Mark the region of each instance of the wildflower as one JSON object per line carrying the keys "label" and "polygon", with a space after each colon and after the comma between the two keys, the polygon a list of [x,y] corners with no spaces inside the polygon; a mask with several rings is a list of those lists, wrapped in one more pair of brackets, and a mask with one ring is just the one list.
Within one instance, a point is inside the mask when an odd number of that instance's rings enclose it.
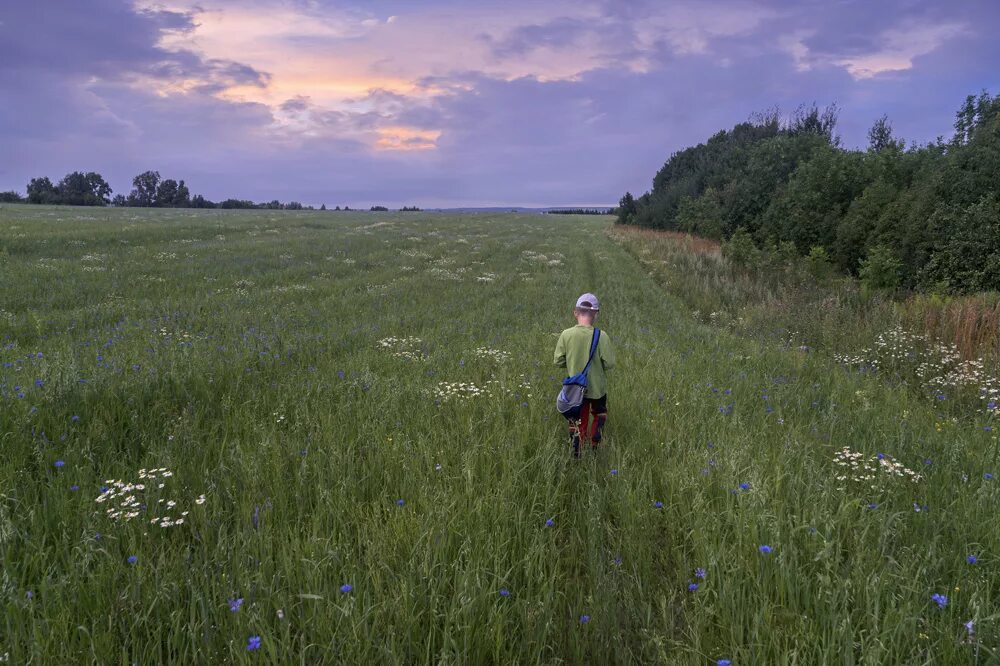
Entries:
{"label": "wildflower", "polygon": [[75,484],[70,487],[71,492],[72,491],[75,492],[79,490],[79,486]]}
{"label": "wildflower", "polygon": [[405,500],[401,498],[396,501],[396,505],[401,507],[405,505]]}
{"label": "wildflower", "polygon": [[545,525],[546,527],[550,527],[554,525],[554,521],[552,518],[548,518],[547,520],[546,518]]}
{"label": "wildflower", "polygon": [[248,642],[246,649],[248,651],[253,651],[259,649],[261,644],[261,639],[259,635],[249,637]]}
{"label": "wildflower", "polygon": [[739,486],[740,489],[745,491],[750,489],[750,484],[746,482],[742,482]]}
{"label": "wildflower", "polygon": [[688,586],[688,590],[691,591],[695,591],[699,588],[699,584],[694,582],[690,582]]}
{"label": "wildflower", "polygon": [[590,620],[590,616],[585,614],[580,616],[580,622],[583,623],[588,623]]}
{"label": "wildflower", "polygon": [[663,506],[663,502],[658,500],[653,502],[653,506],[658,509],[661,509]]}
{"label": "wildflower", "polygon": [[968,564],[972,565],[976,564],[978,560],[976,556],[973,554],[969,554],[966,559]]}
{"label": "wildflower", "polygon": [[694,573],[695,577],[703,579],[706,577],[706,572],[704,568],[696,568]]}
{"label": "wildflower", "polygon": [[877,503],[869,503],[867,506],[868,508],[873,510],[876,509],[877,509],[878,505]]}
{"label": "wildflower", "polygon": [[351,584],[343,584],[340,588],[340,592],[343,593],[348,593],[352,591],[353,587]]}
{"label": "wildflower", "polygon": [[57,460],[53,463],[56,468],[60,468],[64,466],[65,462],[62,460]]}
{"label": "wildflower", "polygon": [[985,473],[984,474],[984,479],[988,480],[993,479],[993,473],[987,472]]}
{"label": "wildflower", "polygon": [[772,547],[766,544],[759,546],[759,551],[762,553],[768,554],[772,552]]}
{"label": "wildflower", "polygon": [[972,620],[967,621],[969,622],[964,623],[964,625],[963,625],[967,630],[969,634],[973,634],[974,621]]}
{"label": "wildflower", "polygon": [[731,666],[731,660],[727,659],[719,659],[716,663],[717,666]]}
{"label": "wildflower", "polygon": [[134,555],[132,555],[127,558],[127,560],[130,564],[134,564],[136,563],[138,558]]}
{"label": "wildflower", "polygon": [[949,597],[936,593],[931,596],[931,600],[938,604],[938,608],[943,608],[947,605]]}
{"label": "wildflower", "polygon": [[508,597],[510,594],[509,590],[505,588],[502,588],[499,592],[500,596],[504,597]]}
{"label": "wildflower", "polygon": [[614,468],[610,470],[610,474],[613,476],[617,476],[618,472],[619,471],[615,468]]}
{"label": "wildflower", "polygon": [[243,598],[234,598],[229,600],[229,607],[231,612],[238,612],[243,604]]}
{"label": "wildflower", "polygon": [[622,562],[622,557],[620,556],[616,556],[613,561],[614,566],[620,566]]}

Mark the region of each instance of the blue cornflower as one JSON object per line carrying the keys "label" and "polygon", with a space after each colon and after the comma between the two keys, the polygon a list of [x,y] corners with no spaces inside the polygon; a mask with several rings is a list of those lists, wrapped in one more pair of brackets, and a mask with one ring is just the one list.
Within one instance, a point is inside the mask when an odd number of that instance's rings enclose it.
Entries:
{"label": "blue cornflower", "polygon": [[879,452],[876,457],[877,457],[877,459],[881,460],[885,458],[885,456],[883,453]]}
{"label": "blue cornflower", "polygon": [[505,588],[501,588],[499,592],[500,596],[505,597],[511,596],[510,595],[510,591]]}
{"label": "blue cornflower", "polygon": [[79,490],[79,486],[75,484],[70,487],[71,492],[72,491],[75,492]]}
{"label": "blue cornflower", "polygon": [[706,572],[704,568],[696,568],[694,573],[695,577],[703,579],[706,577]]}
{"label": "blue cornflower", "polygon": [[991,411],[995,410],[997,407],[997,402],[993,400],[992,400],[987,403],[987,409]]}
{"label": "blue cornflower", "polygon": [[80,420],[80,416],[78,415],[73,415],[70,417],[72,422],[73,420],[74,422]]}
{"label": "blue cornflower", "polygon": [[554,525],[554,521],[552,518],[548,518],[545,522],[545,526],[550,527]]}
{"label": "blue cornflower", "polygon": [[933,462],[932,460],[928,458],[923,461],[926,466],[929,466],[933,464]]}
{"label": "blue cornflower", "polygon": [[580,622],[583,623],[588,623],[590,620],[590,616],[585,614],[580,616]]}
{"label": "blue cornflower", "polygon": [[338,378],[342,380],[344,379],[346,375],[344,371],[342,370],[338,370],[337,373]]}
{"label": "blue cornflower", "polygon": [[660,509],[663,507],[663,502],[658,500],[653,502],[653,504],[655,508]]}
{"label": "blue cornflower", "polygon": [[970,634],[973,633],[974,623],[973,619],[968,621],[968,622],[964,623],[963,627],[964,626]]}
{"label": "blue cornflower", "polygon": [[64,466],[66,462],[60,459],[55,461],[54,464],[55,467],[60,468]]}
{"label": "blue cornflower", "polygon": [[984,479],[989,480],[993,478],[993,473],[987,472],[985,473],[984,474]]}
{"label": "blue cornflower", "polygon": [[127,561],[131,564],[135,564],[138,560],[137,556],[133,555],[132,555],[127,558]]}
{"label": "blue cornflower", "polygon": [[867,506],[868,508],[873,510],[878,508],[878,504],[876,503],[869,503]]}
{"label": "blue cornflower", "polygon": [[37,352],[36,355],[37,358],[41,358],[43,357],[43,353],[41,352]]}
{"label": "blue cornflower", "polygon": [[622,557],[619,555],[614,558],[613,563],[616,566],[620,566],[622,562]]}
{"label": "blue cornflower", "polygon": [[935,593],[931,596],[931,600],[938,604],[938,608],[943,608],[947,605],[948,601],[948,597],[947,596]]}
{"label": "blue cornflower", "polygon": [[618,470],[615,468],[614,468],[610,470],[610,474],[613,476],[615,476],[618,474]]}
{"label": "blue cornflower", "polygon": [[716,663],[717,666],[731,666],[731,660],[727,659],[719,659]]}
{"label": "blue cornflower", "polygon": [[969,554],[966,559],[968,563],[968,564],[972,565],[976,564],[978,560],[976,556],[973,554]]}
{"label": "blue cornflower", "polygon": [[750,486],[750,484],[746,482],[744,482],[739,485],[740,490],[749,490]]}
{"label": "blue cornflower", "polygon": [[43,387],[44,386],[44,382],[42,379],[38,379],[35,381],[35,385],[39,387]]}
{"label": "blue cornflower", "polygon": [[246,648],[247,651],[253,651],[259,649],[261,644],[261,637],[258,635],[249,637],[248,642]]}
{"label": "blue cornflower", "polygon": [[401,498],[396,501],[397,506],[404,506],[405,504],[405,500]]}
{"label": "blue cornflower", "polygon": [[695,591],[699,588],[699,584],[694,582],[690,582],[688,586],[688,590],[691,591]]}
{"label": "blue cornflower", "polygon": [[759,546],[759,552],[767,554],[772,552],[772,547],[766,544],[764,544]]}
{"label": "blue cornflower", "polygon": [[243,598],[234,598],[229,600],[229,607],[231,612],[238,612],[243,604]]}
{"label": "blue cornflower", "polygon": [[343,584],[340,588],[340,592],[343,593],[348,593],[352,591],[353,587],[351,584]]}

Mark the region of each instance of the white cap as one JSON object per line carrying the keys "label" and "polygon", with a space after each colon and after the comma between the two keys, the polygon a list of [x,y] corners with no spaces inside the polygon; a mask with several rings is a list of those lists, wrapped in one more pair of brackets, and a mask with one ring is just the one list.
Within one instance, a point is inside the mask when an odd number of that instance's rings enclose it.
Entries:
{"label": "white cap", "polygon": [[594,310],[595,311],[599,311],[599,302],[597,298],[594,294],[588,292],[583,294],[577,299],[576,306],[577,308]]}

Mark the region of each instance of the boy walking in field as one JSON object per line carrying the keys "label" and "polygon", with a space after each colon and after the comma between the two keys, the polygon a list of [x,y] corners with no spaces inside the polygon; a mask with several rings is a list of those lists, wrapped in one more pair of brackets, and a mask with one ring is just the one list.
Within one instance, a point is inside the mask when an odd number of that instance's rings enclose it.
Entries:
{"label": "boy walking in field", "polygon": [[[574,457],[579,457],[582,444],[589,440],[594,451],[603,438],[603,432],[607,419],[607,371],[613,368],[615,363],[613,346],[607,333],[601,329],[598,340],[598,345],[589,369],[587,383],[579,420],[569,419],[569,432]],[[579,297],[573,312],[578,325],[561,331],[554,354],[554,364],[567,369],[568,375],[572,376],[582,372],[588,361],[594,334],[595,322],[599,309],[599,303],[595,294],[585,293]]]}

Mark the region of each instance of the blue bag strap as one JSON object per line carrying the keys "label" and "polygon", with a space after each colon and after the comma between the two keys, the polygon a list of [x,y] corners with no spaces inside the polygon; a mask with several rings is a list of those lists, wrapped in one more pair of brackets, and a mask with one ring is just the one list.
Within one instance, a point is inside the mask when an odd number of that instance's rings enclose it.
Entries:
{"label": "blue bag strap", "polygon": [[586,376],[588,372],[595,353],[597,349],[600,333],[599,329],[595,328],[592,340],[590,355],[587,363],[581,374]]}

